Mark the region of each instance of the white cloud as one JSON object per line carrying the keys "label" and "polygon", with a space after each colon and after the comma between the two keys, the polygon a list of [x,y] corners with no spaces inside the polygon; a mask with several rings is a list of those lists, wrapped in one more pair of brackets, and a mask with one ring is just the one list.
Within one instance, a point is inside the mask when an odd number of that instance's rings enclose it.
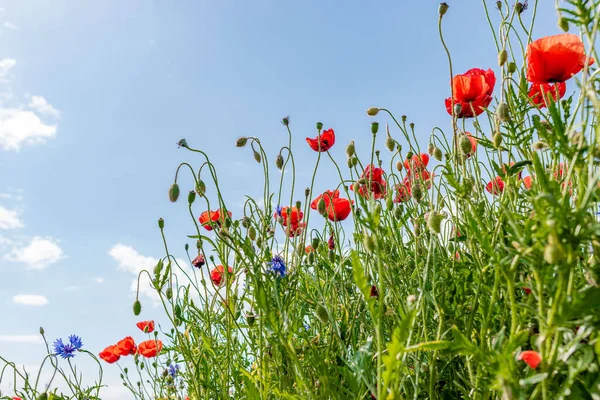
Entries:
{"label": "white cloud", "polygon": [[25,192],[21,189],[15,189],[9,188],[8,187],[7,192],[0,192],[0,199],[2,199],[20,201],[24,200],[23,193]]}
{"label": "white cloud", "polygon": [[28,106],[32,109],[42,114],[51,116],[55,118],[60,118],[60,112],[50,104],[47,101],[44,97],[40,96],[36,96],[32,96]]}
{"label": "white cloud", "polygon": [[41,335],[0,335],[0,342],[24,343],[42,343],[43,341]]}
{"label": "white cloud", "polygon": [[0,205],[0,229],[10,229],[21,228],[25,226],[20,219],[20,212],[17,210],[12,210],[5,208]]}
{"label": "white cloud", "polygon": [[5,58],[0,60],[0,81],[4,81],[5,77],[8,73],[16,64],[16,60],[9,58]]}
{"label": "white cloud", "polygon": [[42,143],[51,138],[55,138],[57,131],[57,126],[44,123],[34,112],[21,109],[10,108],[6,109],[0,109],[0,149],[18,151],[23,144],[29,144]]}
{"label": "white cloud", "polygon": [[48,266],[59,261],[65,257],[63,250],[58,246],[58,242],[52,238],[44,238],[35,236],[27,246],[19,248],[17,247],[13,248],[6,258],[11,261],[24,263],[28,269],[42,270]]}
{"label": "white cloud", "polygon": [[12,299],[15,304],[20,304],[30,306],[44,306],[50,303],[45,296],[41,295],[25,294],[20,294],[19,295],[15,295]]}
{"label": "white cloud", "polygon": [[5,21],[4,24],[4,25],[7,29],[19,31],[19,27],[13,23],[9,21]]}
{"label": "white cloud", "polygon": [[94,281],[99,284],[103,284],[105,281],[105,279],[101,277],[98,277],[94,278]]}

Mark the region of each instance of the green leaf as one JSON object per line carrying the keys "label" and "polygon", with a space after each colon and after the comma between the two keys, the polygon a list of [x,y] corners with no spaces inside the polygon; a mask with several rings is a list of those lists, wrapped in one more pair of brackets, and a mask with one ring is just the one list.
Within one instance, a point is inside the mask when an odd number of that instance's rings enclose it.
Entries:
{"label": "green leaf", "polygon": [[519,384],[522,386],[527,386],[536,384],[544,380],[548,377],[548,373],[539,373],[541,374],[536,374],[531,376],[528,378],[519,380]]}
{"label": "green leaf", "polygon": [[452,342],[441,340],[435,341],[425,342],[405,348],[405,352],[423,351],[444,350],[449,348],[452,346]]}

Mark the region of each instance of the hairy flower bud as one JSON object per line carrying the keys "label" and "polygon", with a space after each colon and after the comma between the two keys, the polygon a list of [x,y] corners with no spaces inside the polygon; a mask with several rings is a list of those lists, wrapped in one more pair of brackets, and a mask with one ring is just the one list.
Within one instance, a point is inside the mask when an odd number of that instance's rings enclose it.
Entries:
{"label": "hairy flower bud", "polygon": [[366,249],[370,252],[374,251],[375,247],[375,242],[373,237],[369,235],[365,232],[363,236],[363,243]]}
{"label": "hairy flower bud", "polygon": [[468,136],[464,134],[461,134],[459,140],[459,146],[462,152],[462,153],[467,155],[471,153],[472,151],[472,146],[471,141],[470,141]]}
{"label": "hairy flower bud", "polygon": [[317,317],[321,320],[322,323],[327,324],[329,323],[329,318],[327,310],[323,305],[319,304],[316,309],[316,313]]}
{"label": "hairy flower bud", "polygon": [[507,104],[503,102],[502,102],[498,104],[496,111],[496,118],[497,118],[499,122],[509,122],[511,118],[510,117],[510,112],[509,108]]}
{"label": "hairy flower bud", "polygon": [[460,115],[462,111],[462,105],[459,103],[455,103],[453,107],[453,115],[456,116]]}
{"label": "hairy flower bud", "polygon": [[260,153],[259,153],[256,151],[254,151],[253,154],[253,156],[256,162],[259,163],[260,163],[262,158],[261,157]]}
{"label": "hairy flower bud", "polygon": [[141,304],[139,300],[136,300],[133,305],[133,311],[135,316],[138,316],[141,312]]}
{"label": "hairy flower bud", "polygon": [[39,330],[40,335],[42,335],[42,337],[45,333],[45,331],[43,327],[40,327]]}
{"label": "hairy flower bud", "polygon": [[394,217],[398,220],[400,220],[402,216],[403,212],[403,210],[401,206],[399,206],[395,208],[394,213]]}
{"label": "hairy flower bud", "polygon": [[517,66],[515,62],[509,62],[507,68],[508,73],[510,74],[514,73],[517,69]]}
{"label": "hairy flower bud", "polygon": [[165,295],[167,299],[171,299],[172,297],[172,288],[170,287],[168,287],[165,292]]}
{"label": "hairy flower bud", "polygon": [[290,118],[291,117],[287,116],[282,119],[282,123],[283,125],[288,126],[290,122]]}
{"label": "hairy flower bud", "polygon": [[246,320],[249,326],[253,326],[255,321],[256,317],[254,314],[246,314]]}
{"label": "hairy flower bud", "polygon": [[433,153],[434,158],[439,161],[441,161],[443,157],[443,154],[441,149],[437,147],[435,147]]}
{"label": "hairy flower bud", "polygon": [[494,145],[495,148],[499,148],[502,142],[502,135],[500,131],[497,131],[492,137],[492,141]]}
{"label": "hairy flower bud", "polygon": [[178,184],[175,181],[170,187],[168,192],[169,198],[171,202],[176,202],[178,198],[180,193],[180,189]]}
{"label": "hairy flower bud", "polygon": [[236,141],[236,147],[240,147],[239,148],[243,147],[247,144],[248,138],[246,137],[239,137]]}
{"label": "hairy flower bud", "polygon": [[507,51],[504,49],[500,51],[500,52],[498,55],[498,63],[501,68],[506,62],[508,57]]}
{"label": "hairy flower bud", "polygon": [[204,196],[206,191],[206,187],[205,183],[201,180],[198,180],[196,187],[196,193],[201,197],[203,197]]}
{"label": "hairy flower bud", "polygon": [[280,154],[278,154],[275,160],[275,163],[276,167],[280,170],[282,170],[284,162],[283,156]]}
{"label": "hairy flower bud", "polygon": [[325,200],[321,197],[317,204],[317,209],[319,213],[319,214],[324,215],[326,214],[326,205]]}
{"label": "hairy flower bud", "polygon": [[394,139],[390,136],[388,134],[385,145],[387,149],[391,152],[393,152],[395,148],[395,143]]}
{"label": "hairy flower bud", "polygon": [[396,162],[396,168],[400,173],[403,169],[403,165],[402,160],[401,162],[400,160]]}
{"label": "hairy flower bud", "polygon": [[562,31],[567,32],[569,31],[569,24],[567,19],[561,16],[558,21],[558,25]]}
{"label": "hairy flower bud", "polygon": [[418,183],[414,185],[412,189],[412,195],[416,202],[418,203],[423,199],[424,195],[423,189],[419,183]]}
{"label": "hairy flower bud", "polygon": [[347,145],[346,150],[346,154],[348,157],[352,157],[355,153],[355,144],[353,140]]}
{"label": "hairy flower bud", "polygon": [[445,214],[434,211],[430,211],[427,215],[426,219],[427,221],[427,226],[429,230],[433,233],[440,233],[441,231],[441,223],[444,218],[445,218]]}
{"label": "hairy flower bud", "polygon": [[428,153],[429,155],[433,155],[434,149],[435,149],[435,145],[433,143],[429,143],[428,146]]}
{"label": "hairy flower bud", "polygon": [[449,8],[449,6],[447,3],[443,2],[442,4],[441,2],[438,9],[439,15],[441,18],[444,14],[445,15]]}
{"label": "hairy flower bud", "polygon": [[249,229],[248,227],[248,236],[252,241],[256,240],[257,233],[255,228],[252,225]]}
{"label": "hairy flower bud", "polygon": [[371,107],[367,110],[367,114],[370,116],[376,116],[378,114],[379,110],[379,109],[375,107]]}
{"label": "hairy flower bud", "polygon": [[565,256],[565,253],[563,247],[560,243],[558,239],[555,235],[549,235],[548,242],[544,250],[544,260],[549,264],[557,264],[563,260]]}
{"label": "hairy flower bud", "polygon": [[190,191],[188,194],[188,204],[192,205],[195,200],[196,196],[196,192],[194,191]]}

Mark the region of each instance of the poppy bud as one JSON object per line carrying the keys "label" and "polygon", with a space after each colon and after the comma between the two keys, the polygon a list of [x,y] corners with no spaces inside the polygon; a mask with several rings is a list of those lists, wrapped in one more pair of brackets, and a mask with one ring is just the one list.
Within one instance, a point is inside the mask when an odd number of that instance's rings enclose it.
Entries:
{"label": "poppy bud", "polygon": [[429,155],[433,155],[434,149],[435,149],[435,145],[433,143],[429,143],[428,146],[428,153]]}
{"label": "poppy bud", "polygon": [[400,172],[403,170],[403,165],[402,161],[397,161],[396,165],[396,169]]}
{"label": "poppy bud", "polygon": [[507,56],[507,52],[504,48],[499,54],[498,57],[498,63],[500,67],[501,67],[506,63],[508,55]]}
{"label": "poppy bud", "polygon": [[280,170],[282,170],[284,162],[283,156],[280,154],[278,154],[276,158],[275,163],[276,167]]}
{"label": "poppy bud", "polygon": [[172,288],[170,287],[168,287],[165,292],[165,295],[167,299],[171,299],[172,297]]}
{"label": "poppy bud", "polygon": [[177,147],[182,147],[186,148],[188,147],[187,143],[185,139],[180,139],[177,144],[179,146]]}
{"label": "poppy bud", "polygon": [[335,248],[335,239],[333,235],[331,235],[328,241],[328,247],[330,250],[334,250]]}
{"label": "poppy bud", "polygon": [[188,194],[188,202],[190,205],[194,202],[196,197],[196,193],[194,191],[190,191]]}
{"label": "poppy bud", "polygon": [[138,316],[141,312],[141,304],[139,300],[136,300],[133,305],[133,311],[135,316]]}
{"label": "poppy bud", "polygon": [[430,211],[426,217],[427,221],[427,225],[429,229],[432,233],[440,233],[441,231],[441,223],[445,216],[443,213],[439,213],[435,211]]}
{"label": "poppy bud", "polygon": [[318,249],[320,242],[319,238],[316,237],[312,239],[311,244],[311,245],[315,251]]}
{"label": "poppy bud", "polygon": [[322,323],[326,324],[329,323],[329,318],[327,310],[323,305],[319,304],[315,310],[318,318],[320,319]]}
{"label": "poppy bud", "polygon": [[201,268],[204,264],[205,266],[205,259],[203,255],[201,254],[200,253],[197,257],[192,260],[192,265],[196,268]]}
{"label": "poppy bud", "polygon": [[236,147],[240,147],[238,148],[244,147],[247,143],[248,138],[246,137],[239,137],[236,141]]}
{"label": "poppy bud", "polygon": [[288,126],[290,122],[290,118],[291,117],[287,116],[282,119],[282,123],[283,125]]}
{"label": "poppy bud", "polygon": [[367,114],[370,116],[376,116],[378,114],[379,110],[379,109],[375,107],[371,107],[367,110]]}
{"label": "poppy bud", "polygon": [[347,165],[349,169],[353,168],[353,163],[354,158],[348,158],[347,161]]}
{"label": "poppy bud", "polygon": [[308,260],[310,264],[313,264],[315,261],[315,256],[314,252],[312,252],[308,254]]}
{"label": "poppy bud", "polygon": [[418,203],[422,200],[424,195],[421,185],[417,183],[414,186],[412,189],[412,195],[416,202]]}
{"label": "poppy bud", "polygon": [[435,148],[433,152],[433,155],[436,160],[441,161],[443,157],[442,150],[440,148],[436,147]]}
{"label": "poppy bud", "polygon": [[411,160],[413,156],[413,152],[411,151],[409,151],[406,155],[406,160],[409,160],[410,163],[410,159]]}
{"label": "poppy bud", "polygon": [[198,180],[196,187],[196,189],[195,189],[197,193],[200,197],[203,197],[206,191],[206,187],[205,183],[201,180]]}
{"label": "poppy bud", "polygon": [[502,135],[500,131],[497,131],[492,137],[492,141],[494,145],[495,148],[499,148],[502,142]]}
{"label": "poppy bud", "polygon": [[164,263],[160,262],[154,267],[153,272],[157,277],[160,273],[161,273],[163,265],[163,264]]}
{"label": "poppy bud", "polygon": [[301,203],[302,202],[298,201],[296,203],[296,207],[299,211],[301,208]]}
{"label": "poppy bud", "polygon": [[255,240],[257,235],[256,230],[255,228],[251,226],[248,230],[248,237],[253,241]]}
{"label": "poppy bud", "polygon": [[322,130],[323,124],[321,122],[317,122],[316,125],[316,127],[319,131]]}
{"label": "poppy bud", "polygon": [[255,320],[255,315],[253,314],[247,314],[246,317],[247,322],[249,326],[252,326],[254,324]]}
{"label": "poppy bud", "polygon": [[328,253],[329,261],[333,263],[335,262],[335,251],[333,250],[329,250]]}
{"label": "poppy bud", "polygon": [[378,122],[373,122],[371,125],[371,131],[374,135],[375,134],[378,132],[379,124]]}
{"label": "poppy bud", "polygon": [[561,16],[559,19],[558,24],[558,25],[564,32],[568,32],[569,30],[569,24],[567,19]]}
{"label": "poppy bud", "polygon": [[463,154],[470,154],[472,151],[472,146],[471,142],[467,136],[468,135],[461,135],[459,141],[459,146]]}
{"label": "poppy bud", "polygon": [[461,114],[462,110],[462,105],[459,103],[455,103],[453,107],[453,115],[458,116]]}
{"label": "poppy bud", "polygon": [[386,145],[387,149],[391,152],[393,152],[395,148],[395,142],[392,137],[388,135],[386,141]]}
{"label": "poppy bud", "polygon": [[43,327],[40,327],[39,330],[40,335],[42,335],[42,337],[45,333],[45,331]]}
{"label": "poppy bud", "polygon": [[544,149],[548,147],[547,143],[546,143],[542,141],[537,141],[533,143],[532,148],[535,150],[540,150]]}
{"label": "poppy bud", "polygon": [[179,187],[177,183],[173,183],[170,187],[168,192],[170,201],[172,202],[176,202],[179,196],[180,192],[180,191]]}
{"label": "poppy bud", "polygon": [[160,229],[163,229],[164,227],[164,220],[161,218],[159,218],[158,221],[158,225]]}
{"label": "poppy bud", "polygon": [[394,215],[397,220],[401,219],[403,210],[402,211],[402,207],[397,207],[394,211]]}
{"label": "poppy bud", "polygon": [[507,104],[503,102],[500,102],[496,110],[496,116],[500,123],[501,122],[509,122],[510,120],[510,112],[509,108]]}
{"label": "poppy bud", "polygon": [[254,151],[253,154],[254,158],[257,163],[260,163],[261,161],[261,155],[256,151]]}
{"label": "poppy bud", "polygon": [[386,208],[389,212],[390,211],[393,209],[393,201],[391,196],[388,196],[387,200],[386,198]]}
{"label": "poppy bud", "polygon": [[517,69],[517,66],[515,62],[509,62],[507,68],[508,73],[510,74],[514,73]]}
{"label": "poppy bud", "polygon": [[373,238],[365,232],[364,236],[363,243],[366,249],[371,252],[375,249],[375,242]]}
{"label": "poppy bud", "polygon": [[447,10],[448,10],[449,6],[447,3],[443,2],[444,3],[440,3],[438,10],[439,14],[440,17],[446,14]]}
{"label": "poppy bud", "polygon": [[317,205],[317,209],[318,211],[321,215],[325,215],[326,211],[326,205],[325,200],[321,197]]}
{"label": "poppy bud", "polygon": [[348,157],[352,157],[355,153],[355,145],[353,140],[347,145],[346,150],[346,154]]}

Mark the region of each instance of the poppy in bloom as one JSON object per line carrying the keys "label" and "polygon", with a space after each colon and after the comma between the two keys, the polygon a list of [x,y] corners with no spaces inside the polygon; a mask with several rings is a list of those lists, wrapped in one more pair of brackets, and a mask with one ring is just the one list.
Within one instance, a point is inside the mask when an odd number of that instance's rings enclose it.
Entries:
{"label": "poppy in bloom", "polygon": [[531,350],[528,350],[521,352],[518,357],[518,360],[523,361],[531,368],[536,369],[541,362],[541,357],[539,353],[535,351]]}
{"label": "poppy in bloom", "polygon": [[[359,195],[368,199],[372,193],[374,199],[381,199],[385,196],[386,190],[386,183],[383,177],[384,172],[383,169],[375,167],[372,165],[368,165],[361,176],[360,182],[361,181],[367,182],[364,184],[358,184],[358,188],[356,189],[354,184],[350,186],[350,190],[357,191]],[[371,182],[370,189],[367,189],[369,180]]]}
{"label": "poppy in bloom", "polygon": [[329,190],[319,196],[311,202],[311,208],[316,210],[318,208],[318,204],[321,199],[325,202],[327,215],[328,219],[333,222],[345,220],[351,212],[352,201],[339,197],[339,190],[333,191]]}
{"label": "poppy in bloom", "polygon": [[[568,33],[545,37],[534,41],[528,45],[526,57],[527,59],[527,80],[535,84],[546,84],[551,83],[564,82],[579,72],[584,68],[586,58],[584,45],[578,35]],[[593,59],[590,59],[589,65],[593,64]]]}
{"label": "poppy in bloom", "polygon": [[566,91],[566,85],[563,81],[558,83],[542,84],[536,83],[532,84],[530,89],[528,95],[534,104],[540,108],[545,108],[551,99],[555,102],[560,99],[565,95]]}
{"label": "poppy in bloom", "polygon": [[115,351],[115,347],[116,346],[113,345],[106,347],[103,351],[99,353],[99,357],[108,363],[112,364],[120,359],[120,357]]}
{"label": "poppy in bloom", "polygon": [[492,95],[496,80],[494,72],[490,69],[486,71],[478,68],[473,68],[462,74],[454,76],[452,83],[453,88],[454,102],[450,97],[445,100],[446,110],[451,116],[453,113],[453,105],[460,104],[461,110],[457,117],[460,118],[470,118],[480,114],[488,107],[492,100]]}
{"label": "poppy in bloom", "polygon": [[[202,213],[199,218],[200,223],[205,229],[209,231],[213,230],[213,223],[220,227],[223,222],[224,222],[225,218],[225,214],[223,210],[211,211],[210,210]],[[233,214],[229,211],[227,213],[230,218]]]}
{"label": "poppy in bloom", "polygon": [[[211,279],[213,283],[217,286],[221,286],[223,282],[224,268],[222,265],[217,265],[211,272]],[[228,271],[231,275],[233,272],[232,268],[228,266]]]}
{"label": "poppy in bloom", "polygon": [[526,189],[529,190],[531,189],[533,181],[533,178],[530,176],[525,176],[527,177],[523,178],[523,183]]}
{"label": "poppy in bloom", "polygon": [[160,340],[148,340],[139,344],[138,349],[138,354],[139,354],[147,358],[155,357],[162,349],[163,345]]}
{"label": "poppy in bloom", "polygon": [[74,352],[78,350],[83,346],[82,339],[75,335],[68,336],[68,342],[64,343],[61,338],[57,339],[53,344],[54,348],[54,354],[59,356],[64,359],[71,358],[75,356]]}
{"label": "poppy in bloom", "polygon": [[205,263],[205,259],[203,255],[201,254],[200,253],[197,257],[192,260],[192,265],[197,268],[201,268]]}
{"label": "poppy in bloom", "polygon": [[327,190],[327,191],[315,198],[311,203],[311,207],[313,210],[317,210],[319,201],[323,199],[327,207],[330,204],[331,200],[336,199],[334,198],[339,198],[339,190],[331,191],[333,190]]}
{"label": "poppy in bloom", "polygon": [[128,336],[123,339],[117,343],[114,347],[114,351],[116,355],[123,356],[131,355],[135,354],[137,349],[134,341],[132,337]]}
{"label": "poppy in bloom", "polygon": [[411,189],[414,184],[420,182],[425,183],[426,188],[430,189],[432,185],[432,175],[427,170],[423,169],[419,169],[412,171],[403,179],[403,185],[407,188],[409,196],[413,194]]}
{"label": "poppy in bloom", "polygon": [[136,326],[141,330],[146,333],[150,333],[154,331],[154,322],[153,320],[151,321],[142,321],[137,323]]}
{"label": "poppy in bloom", "polygon": [[370,297],[374,297],[378,298],[379,294],[377,287],[374,285],[372,285],[370,291]]}
{"label": "poppy in bloom", "polygon": [[23,400],[19,397],[12,397],[12,400]]}
{"label": "poppy in bloom", "polygon": [[335,134],[333,129],[329,129],[324,131],[314,139],[306,138],[306,140],[309,145],[314,151],[321,152],[325,152],[329,150],[333,146],[335,142]]}
{"label": "poppy in bloom", "polygon": [[303,212],[296,207],[290,207],[284,206],[286,207],[278,207],[276,212],[274,216],[275,218],[280,217],[282,218],[282,224],[285,228],[289,224],[293,226],[298,225],[300,221],[303,217]]}
{"label": "poppy in bloom", "polygon": [[490,193],[494,195],[499,195],[503,192],[505,185],[501,177],[500,176],[496,176],[495,178],[486,185],[486,190]]}
{"label": "poppy in bloom", "polygon": [[410,191],[410,186],[405,183],[401,183],[401,184],[396,185],[396,192],[397,190],[396,196],[394,200],[397,203],[409,201],[411,196]]}
{"label": "poppy in bloom", "polygon": [[404,160],[404,165],[406,169],[410,171],[411,167],[423,169],[423,168],[427,167],[430,158],[428,154],[424,153],[423,153],[418,156],[417,155],[413,155],[410,160],[408,159]]}

